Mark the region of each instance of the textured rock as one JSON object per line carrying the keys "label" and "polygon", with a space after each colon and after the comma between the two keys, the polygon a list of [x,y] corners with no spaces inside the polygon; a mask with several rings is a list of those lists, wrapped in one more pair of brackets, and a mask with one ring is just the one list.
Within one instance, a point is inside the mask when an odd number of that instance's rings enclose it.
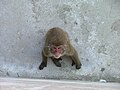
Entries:
{"label": "textured rock", "polygon": [[[59,1],[53,0],[15,0],[17,1],[12,0],[8,1],[9,0],[1,0],[0,3],[0,76],[18,77],[37,78],[43,78],[66,79],[75,79],[80,80],[99,81],[100,79],[104,79],[107,81],[113,81],[120,82],[120,47],[120,1],[118,0],[57,0]],[[63,58],[62,64],[61,68],[56,67],[50,59],[48,61],[48,67],[41,71],[37,69],[41,61],[41,50],[44,44],[44,36],[48,29],[54,27],[59,27],[63,29],[68,32],[71,42],[78,52],[80,58],[82,63],[82,67],[80,70],[76,70],[74,66],[71,66],[71,61],[66,57]]]}

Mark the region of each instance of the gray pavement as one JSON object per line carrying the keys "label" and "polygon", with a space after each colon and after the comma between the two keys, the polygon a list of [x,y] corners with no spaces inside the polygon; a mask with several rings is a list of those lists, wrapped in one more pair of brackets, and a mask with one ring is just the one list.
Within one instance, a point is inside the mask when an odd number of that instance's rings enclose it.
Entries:
{"label": "gray pavement", "polygon": [[92,82],[86,82],[74,80],[75,81],[59,80],[55,80],[39,79],[22,79],[18,78],[20,79],[16,78],[0,78],[0,90],[120,90],[120,83],[108,83]]}

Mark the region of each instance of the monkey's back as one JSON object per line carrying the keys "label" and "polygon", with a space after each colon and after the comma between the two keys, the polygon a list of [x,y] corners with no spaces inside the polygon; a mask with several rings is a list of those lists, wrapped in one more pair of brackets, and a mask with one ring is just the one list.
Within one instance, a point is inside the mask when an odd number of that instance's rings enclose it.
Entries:
{"label": "monkey's back", "polygon": [[68,36],[66,32],[61,29],[57,27],[51,29],[47,32],[46,37],[46,43],[50,45],[56,45],[54,46],[61,45],[65,45],[66,44],[68,40]]}

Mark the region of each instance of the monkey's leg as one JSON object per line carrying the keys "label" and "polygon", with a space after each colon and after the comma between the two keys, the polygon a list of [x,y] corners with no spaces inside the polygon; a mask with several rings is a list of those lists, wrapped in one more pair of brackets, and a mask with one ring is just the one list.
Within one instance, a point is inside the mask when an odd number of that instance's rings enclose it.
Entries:
{"label": "monkey's leg", "polygon": [[42,62],[39,67],[40,71],[41,70],[45,67],[47,67],[47,58],[43,53],[42,51]]}
{"label": "monkey's leg", "polygon": [[74,66],[75,64],[75,63],[72,59],[72,64],[70,65]]}
{"label": "monkey's leg", "polygon": [[76,51],[75,52],[73,56],[70,56],[72,60],[72,65],[76,64],[76,69],[80,69],[82,65],[78,57],[78,55]]}
{"label": "monkey's leg", "polygon": [[52,60],[57,67],[61,67],[61,63],[59,61],[63,59],[60,58],[56,59],[52,57],[51,58]]}

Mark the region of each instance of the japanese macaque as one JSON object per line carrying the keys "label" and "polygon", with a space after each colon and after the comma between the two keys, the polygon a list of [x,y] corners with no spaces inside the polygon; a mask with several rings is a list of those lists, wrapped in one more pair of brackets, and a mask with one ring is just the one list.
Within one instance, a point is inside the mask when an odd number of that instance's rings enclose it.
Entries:
{"label": "japanese macaque", "polygon": [[45,39],[45,43],[44,47],[42,51],[42,62],[39,67],[40,71],[41,70],[45,67],[47,67],[47,58],[51,58],[54,63],[57,67],[61,67],[61,63],[58,61],[62,60],[61,57],[63,56],[67,56],[71,58],[72,62],[72,66],[75,65],[76,65],[76,69],[80,69],[82,64],[81,63],[78,57],[78,55],[76,51],[71,44],[67,33],[61,29],[57,27],[50,29],[46,34]]}

